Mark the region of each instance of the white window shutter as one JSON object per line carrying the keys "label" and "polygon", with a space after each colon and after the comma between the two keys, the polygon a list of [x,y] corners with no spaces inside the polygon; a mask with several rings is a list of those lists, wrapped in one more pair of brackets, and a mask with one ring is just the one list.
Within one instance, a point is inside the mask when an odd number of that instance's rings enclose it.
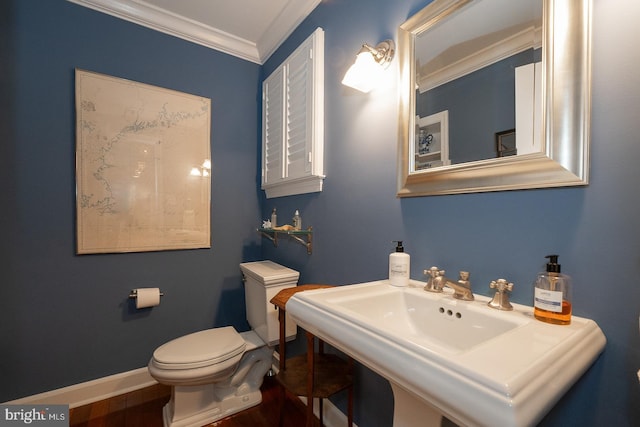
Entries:
{"label": "white window shutter", "polygon": [[311,150],[310,144],[311,140],[309,133],[311,128],[310,119],[312,109],[310,91],[311,85],[307,83],[310,76],[310,65],[309,50],[305,43],[305,51],[294,57],[287,67],[287,133],[285,140],[287,153],[286,158],[287,171],[286,176],[290,178],[301,177],[310,172],[307,153]]}
{"label": "white window shutter", "polygon": [[282,180],[283,176],[283,148],[282,144],[284,131],[283,125],[284,109],[284,83],[283,78],[284,74],[283,69],[278,69],[263,83],[263,145],[262,184],[274,183]]}
{"label": "white window shutter", "polygon": [[263,83],[263,155],[262,187],[267,192],[267,198],[321,191],[324,177],[323,159],[324,113],[324,31],[320,27],[284,61]]}

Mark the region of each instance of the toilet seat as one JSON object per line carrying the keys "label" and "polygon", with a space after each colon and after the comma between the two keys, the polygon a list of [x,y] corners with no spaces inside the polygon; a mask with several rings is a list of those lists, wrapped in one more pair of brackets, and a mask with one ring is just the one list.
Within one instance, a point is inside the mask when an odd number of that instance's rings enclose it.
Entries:
{"label": "toilet seat", "polygon": [[246,342],[242,337],[232,326],[205,330],[186,335],[165,343],[154,351],[152,361],[156,368],[171,370],[188,370],[217,365],[231,359],[238,358],[245,352]]}

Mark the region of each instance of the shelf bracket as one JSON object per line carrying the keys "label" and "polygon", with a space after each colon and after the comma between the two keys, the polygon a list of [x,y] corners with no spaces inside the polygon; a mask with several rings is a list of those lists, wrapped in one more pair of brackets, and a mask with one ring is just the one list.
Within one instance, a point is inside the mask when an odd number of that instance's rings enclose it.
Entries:
{"label": "shelf bracket", "polygon": [[287,235],[295,241],[306,247],[308,255],[312,254],[312,236],[313,234],[312,227],[310,227],[306,230],[278,230],[262,228],[256,230],[264,237],[272,241],[275,247],[278,247],[278,234]]}

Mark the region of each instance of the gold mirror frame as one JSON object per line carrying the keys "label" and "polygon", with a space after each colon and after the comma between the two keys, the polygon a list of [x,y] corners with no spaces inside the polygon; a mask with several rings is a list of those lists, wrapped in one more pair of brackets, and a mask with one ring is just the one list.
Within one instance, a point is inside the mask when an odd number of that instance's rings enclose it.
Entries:
{"label": "gold mirror frame", "polygon": [[542,152],[463,163],[410,173],[410,145],[415,137],[415,37],[466,5],[477,0],[435,0],[400,26],[398,33],[399,79],[399,97],[398,197],[408,197],[587,185],[589,172],[590,119],[591,99],[591,0],[543,0],[543,103],[544,109],[542,121],[544,139]]}

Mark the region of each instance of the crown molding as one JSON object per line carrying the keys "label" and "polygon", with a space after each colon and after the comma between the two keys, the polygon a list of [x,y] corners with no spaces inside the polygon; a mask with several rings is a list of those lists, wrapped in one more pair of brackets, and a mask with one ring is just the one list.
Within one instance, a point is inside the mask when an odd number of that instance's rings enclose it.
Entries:
{"label": "crown molding", "polygon": [[138,0],[66,0],[68,1],[122,19],[219,51],[259,64],[264,62],[322,0],[303,1],[299,0],[293,0],[276,19],[258,42],[253,42],[173,13],[166,10]]}
{"label": "crown molding", "polygon": [[265,62],[315,8],[320,4],[322,0],[291,0],[289,4],[275,20],[271,24],[257,44],[261,64]]}

